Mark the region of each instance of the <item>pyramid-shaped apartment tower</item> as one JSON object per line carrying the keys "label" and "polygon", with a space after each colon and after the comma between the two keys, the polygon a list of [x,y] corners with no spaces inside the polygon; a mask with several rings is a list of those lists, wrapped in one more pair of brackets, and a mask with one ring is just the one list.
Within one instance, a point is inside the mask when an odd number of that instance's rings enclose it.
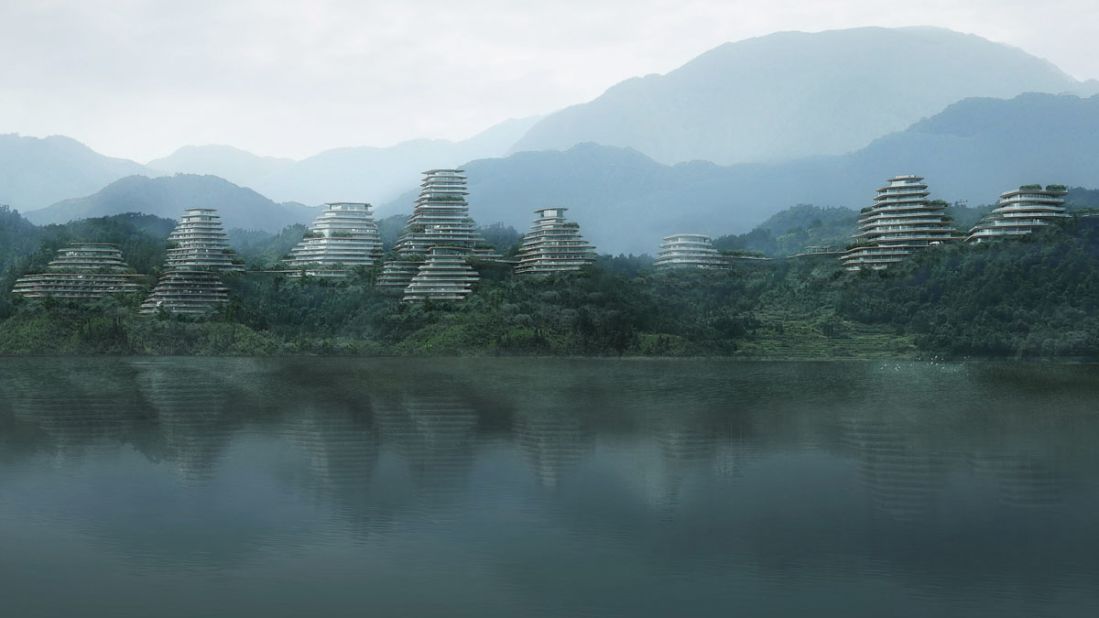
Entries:
{"label": "pyramid-shaped apartment tower", "polygon": [[[410,294],[412,282],[429,263],[439,264],[439,260],[451,265],[458,257],[464,262],[471,257],[495,258],[499,255],[481,238],[469,213],[467,181],[464,171],[459,169],[437,169],[425,171],[420,193],[411,216],[394,248],[395,257],[385,263],[377,284],[380,289],[403,294],[406,301],[434,299],[454,300],[468,294],[467,284],[471,287],[478,279],[474,270],[472,281],[467,277],[450,285],[439,283]],[[437,261],[432,262],[433,248],[446,248],[436,254]]]}
{"label": "pyramid-shaped apartment tower", "polygon": [[961,234],[950,226],[950,218],[945,214],[946,202],[930,201],[928,187],[918,175],[895,176],[878,190],[873,205],[862,209],[858,222],[858,230],[854,237],[854,244],[840,257],[846,270],[853,271],[865,269],[879,270],[908,259],[913,253],[928,247],[961,240]]}
{"label": "pyramid-shaped apartment tower", "polygon": [[73,300],[91,300],[114,294],[137,293],[144,287],[145,277],[134,272],[124,260],[121,252],[114,244],[80,243],[60,249],[55,258],[47,266],[46,272],[26,275],[18,279],[13,288],[12,293],[28,298],[53,298]]}
{"label": "pyramid-shaped apartment tower", "polygon": [[228,301],[228,289],[221,280],[222,273],[243,271],[229,245],[219,216],[214,209],[187,209],[169,237],[164,273],[151,293],[141,307],[141,314],[150,315],[162,311],[175,315],[202,316],[212,313]]}
{"label": "pyramid-shaped apartment tower", "polygon": [[1065,187],[1058,185],[1050,185],[1043,189],[1041,185],[1025,185],[1015,190],[1002,193],[995,209],[974,226],[967,237],[967,242],[978,242],[1010,238],[1019,238],[1072,217],[1066,210],[1064,196],[1068,193]]}
{"label": "pyramid-shaped apartment tower", "polygon": [[370,203],[337,202],[327,204],[323,213],[316,218],[303,238],[283,261],[286,266],[302,271],[311,276],[339,278],[348,276],[353,268],[372,266],[382,256],[382,245],[377,225],[373,217]]}
{"label": "pyramid-shaped apartment tower", "polygon": [[535,211],[538,216],[531,228],[523,238],[518,255],[519,262],[515,269],[515,274],[549,274],[576,271],[595,260],[595,248],[582,237],[578,223],[565,219],[566,208],[548,208]]}

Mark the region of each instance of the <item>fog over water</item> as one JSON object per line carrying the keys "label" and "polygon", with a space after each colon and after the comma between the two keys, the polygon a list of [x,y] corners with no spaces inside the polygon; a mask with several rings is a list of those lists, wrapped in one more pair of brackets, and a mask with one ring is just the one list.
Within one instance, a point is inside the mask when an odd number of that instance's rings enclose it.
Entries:
{"label": "fog over water", "polygon": [[1099,607],[1099,537],[1092,518],[1099,503],[1099,381],[1095,366],[887,363],[743,363],[722,361],[233,359],[0,360],[0,592],[11,615],[162,616],[224,615],[621,616],[802,615],[807,606],[824,616],[1093,616]]}

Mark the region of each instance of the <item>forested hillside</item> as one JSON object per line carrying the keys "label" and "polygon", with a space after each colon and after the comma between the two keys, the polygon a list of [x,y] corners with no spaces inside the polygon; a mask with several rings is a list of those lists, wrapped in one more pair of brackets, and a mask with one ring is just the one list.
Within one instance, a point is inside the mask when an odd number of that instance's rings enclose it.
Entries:
{"label": "forested hillside", "polygon": [[211,208],[217,210],[226,227],[277,232],[287,225],[310,222],[320,211],[293,203],[276,203],[250,189],[238,186],[219,177],[180,174],[175,176],[152,178],[141,176],[131,176],[114,182],[92,195],[66,200],[26,215],[29,220],[40,224],[59,223],[92,217],[101,217],[134,212],[176,219],[186,208]]}
{"label": "forested hillside", "polygon": [[1020,240],[944,247],[929,251],[902,269],[880,275],[870,274],[852,278],[850,287],[834,298],[842,314],[860,322],[890,326],[900,332],[914,334],[919,348],[949,355],[1006,356],[1045,356],[1096,357],[1099,353],[1099,217],[1084,217],[1063,230],[1055,229]]}
{"label": "forested hillside", "polygon": [[[109,300],[90,306],[16,300],[0,312],[0,353],[231,354],[317,353],[380,354],[724,355],[755,358],[942,357],[1099,358],[1099,217],[1084,217],[1024,240],[930,248],[910,262],[883,272],[846,273],[833,256],[735,261],[730,271],[655,271],[649,258],[605,257],[580,273],[542,278],[515,278],[506,264],[478,263],[482,281],[466,303],[405,304],[380,293],[370,284],[377,271],[364,270],[349,281],[293,280],[273,273],[247,273],[229,277],[232,302],[210,322],[137,317],[136,298]],[[88,224],[87,230],[54,229],[52,244],[73,232],[129,243],[137,265],[149,269],[158,262],[156,231],[170,222],[105,220]],[[26,259],[39,262],[49,257],[46,248]],[[119,229],[135,239],[118,238]]]}
{"label": "forested hillside", "polygon": [[1071,189],[1066,197],[1066,203],[1071,209],[1079,211],[1095,210],[1099,210],[1099,190],[1087,189],[1078,187]]}
{"label": "forested hillside", "polygon": [[4,207],[0,207],[0,319],[10,313],[12,300],[10,291],[17,277],[28,272],[41,272],[56,255],[58,249],[75,242],[109,243],[118,245],[129,264],[139,273],[152,275],[158,271],[164,259],[166,238],[176,222],[150,215],[128,214],[76,221],[65,224],[36,227],[14,212]]}
{"label": "forested hillside", "polygon": [[738,253],[755,253],[773,257],[794,255],[815,248],[840,248],[848,243],[856,228],[858,213],[852,209],[837,207],[819,207],[811,205],[798,205],[775,214],[749,233],[738,235],[727,235],[714,239],[714,245],[719,251]]}

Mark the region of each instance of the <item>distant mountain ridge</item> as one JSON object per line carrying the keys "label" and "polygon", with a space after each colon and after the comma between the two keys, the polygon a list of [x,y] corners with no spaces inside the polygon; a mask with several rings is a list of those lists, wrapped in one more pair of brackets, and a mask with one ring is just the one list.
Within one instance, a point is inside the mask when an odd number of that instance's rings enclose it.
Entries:
{"label": "distant mountain ridge", "polygon": [[[702,161],[665,166],[634,150],[585,143],[565,151],[521,152],[505,158],[474,161],[464,165],[469,174],[471,214],[481,224],[501,222],[525,231],[537,207],[569,207],[569,217],[580,223],[586,236],[606,252],[654,253],[662,236],[677,232],[700,232],[715,236],[748,232],[773,214],[796,203],[859,208],[870,204],[876,189],[890,176],[913,173],[925,176],[935,198],[978,205],[992,203],[1004,190],[1030,183],[1099,186],[1099,97],[1029,94],[1008,100],[972,99],[953,104],[943,112],[848,155],[808,158],[781,164],[745,164],[725,167]],[[379,208],[381,216],[409,213],[416,193],[411,191]]]}
{"label": "distant mountain ridge", "polygon": [[210,174],[253,189],[274,199],[296,201],[312,205],[341,200],[379,202],[391,199],[408,186],[418,181],[420,172],[428,168],[457,166],[468,160],[502,155],[537,121],[537,117],[504,121],[469,139],[460,141],[425,139],[411,140],[388,147],[349,147],[330,149],[298,161],[272,157],[263,157],[229,146],[186,146],[166,157],[149,162],[148,168],[171,173]]}
{"label": "distant mountain ridge", "polygon": [[66,198],[93,193],[119,178],[136,174],[152,174],[147,168],[133,161],[109,157],[98,153],[77,141],[61,135],[39,138],[8,134],[0,136],[0,204],[5,204],[24,212],[44,207]]}
{"label": "distant mountain ridge", "polygon": [[472,159],[502,155],[538,118],[532,117],[502,122],[467,140],[454,142],[445,140],[415,140],[388,147],[354,147],[333,149],[299,161],[274,157],[259,156],[234,147],[221,145],[185,146],[166,157],[150,161],[149,165],[105,156],[71,138],[59,136],[39,138],[0,134],[0,202],[25,213],[41,209],[67,199],[83,198],[122,178],[137,175],[152,177],[176,174],[209,175],[221,177],[236,185],[249,188],[280,201],[296,201],[313,206],[332,201],[364,201],[377,203],[390,199],[417,180],[421,171],[432,167],[455,166]]}
{"label": "distant mountain ridge", "polygon": [[669,73],[625,80],[594,100],[546,116],[504,121],[465,141],[413,140],[392,146],[335,148],[299,161],[260,156],[229,146],[186,146],[147,165],[104,156],[66,137],[39,139],[0,135],[0,201],[26,213],[69,198],[84,197],[127,175],[213,174],[277,200],[313,204],[343,200],[385,203],[416,184],[421,170],[518,152],[568,148],[588,142],[634,149],[661,163],[706,160],[724,164],[753,163],[766,164],[855,151],[888,134],[902,130],[968,96],[1012,97],[1025,91],[1060,92],[1099,92],[1099,82],[1078,82],[1048,62],[1011,47],[977,37],[935,28],[861,28],[814,33],[784,32],[719,46]]}
{"label": "distant mountain ridge", "polygon": [[1050,63],[1012,47],[944,29],[922,28],[861,28],[814,33],[783,32],[723,45],[664,75],[651,75],[620,82],[592,101],[567,108],[542,119],[513,147],[512,152],[567,148],[588,141],[610,146],[631,147],[664,164],[703,159],[721,164],[779,161],[808,156],[845,153],[868,145],[874,139],[901,129],[960,100],[972,97],[1010,97],[1027,92],[1095,94],[1097,83],[1080,83]]}
{"label": "distant mountain ridge", "polygon": [[[665,75],[627,80],[596,100],[545,117],[505,121],[465,141],[415,140],[386,148],[362,147],[332,149],[300,161],[259,156],[228,146],[189,146],[147,165],[104,156],[69,138],[0,136],[0,201],[26,214],[50,206],[50,212],[31,219],[53,220],[119,211],[120,203],[160,212],[152,187],[166,186],[132,180],[107,192],[107,185],[132,175],[156,176],[173,171],[220,175],[238,188],[254,190],[241,203],[262,204],[238,222],[245,228],[301,222],[298,210],[274,202],[368,201],[380,205],[381,215],[406,212],[422,169],[470,164],[474,216],[486,224],[501,222],[526,230],[529,206],[569,205],[585,210],[610,247],[641,247],[640,235],[621,245],[619,235],[688,225],[726,233],[745,231],[779,209],[798,203],[859,206],[885,177],[907,171],[925,174],[936,192],[947,199],[993,201],[987,190],[1035,180],[1093,185],[1094,152],[1083,140],[1096,138],[1093,99],[1026,94],[1007,101],[989,98],[954,99],[969,92],[1012,95],[1022,89],[1087,91],[1099,88],[1099,82],[1079,83],[1049,63],[1018,50],[973,36],[932,28],[861,28],[812,34],[787,32],[723,45]],[[204,197],[193,188],[161,195],[166,204],[220,202],[230,193],[222,186]],[[698,159],[751,162],[725,167]],[[658,162],[692,159],[674,166]]]}
{"label": "distant mountain ridge", "polygon": [[252,187],[272,175],[282,172],[296,163],[291,159],[259,156],[231,146],[221,145],[207,145],[203,146],[183,146],[168,156],[148,162],[148,168],[169,174],[183,174],[212,175],[220,177],[241,186]]}
{"label": "distant mountain ridge", "polygon": [[36,224],[63,223],[73,220],[136,212],[177,220],[186,208],[217,208],[227,229],[260,230],[274,233],[289,225],[310,222],[319,212],[315,209],[292,203],[276,203],[250,189],[237,186],[219,177],[181,174],[169,177],[150,178],[142,176],[130,176],[114,182],[93,195],[62,201],[47,208],[25,213],[26,218]]}
{"label": "distant mountain ridge", "polygon": [[332,149],[299,161],[255,183],[252,188],[275,199],[314,204],[341,200],[380,203],[393,198],[411,184],[419,182],[420,173],[426,169],[457,166],[466,161],[480,158],[501,156],[537,121],[537,117],[505,121],[467,140],[459,141],[421,139],[404,142],[390,147],[356,147]]}

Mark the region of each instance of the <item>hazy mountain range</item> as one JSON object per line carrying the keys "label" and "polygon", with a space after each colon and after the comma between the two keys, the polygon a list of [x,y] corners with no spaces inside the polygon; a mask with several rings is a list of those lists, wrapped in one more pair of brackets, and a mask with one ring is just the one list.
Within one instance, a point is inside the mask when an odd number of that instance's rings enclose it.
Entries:
{"label": "hazy mountain range", "polygon": [[73,139],[61,136],[35,138],[8,134],[0,136],[0,203],[24,211],[44,207],[63,199],[89,194],[124,176],[146,173],[146,168],[136,162],[104,156]]}
{"label": "hazy mountain range", "polygon": [[[563,151],[520,152],[507,157],[472,161],[464,166],[470,175],[471,212],[480,224],[502,222],[523,231],[530,223],[533,209],[550,206],[571,208],[570,216],[582,224],[586,234],[606,252],[653,252],[661,236],[675,232],[695,231],[716,235],[746,232],[783,208],[800,203],[857,208],[869,204],[875,188],[892,175],[910,173],[925,175],[936,198],[973,204],[992,203],[1001,191],[1031,182],[1099,186],[1099,97],[1029,94],[1010,99],[967,99],[901,132],[886,136],[851,154],[808,158],[784,163],[722,166],[702,161],[665,166],[632,149],[585,144]],[[287,224],[308,222],[316,212],[296,204],[278,204],[253,191],[212,176],[182,176],[158,178],[128,177],[89,197],[67,200],[27,215],[35,223],[60,222],[75,218],[137,211],[174,218],[187,206],[219,207],[229,227],[275,231]],[[409,214],[415,198],[415,185],[410,183],[408,192],[378,207],[379,217]]]}
{"label": "hazy mountain range", "polygon": [[[1099,186],[1099,98],[1030,94],[1009,100],[971,99],[950,106],[944,112],[850,154],[808,158],[785,163],[720,166],[704,161],[665,166],[632,149],[586,144],[563,151],[521,152],[505,158],[474,161],[464,166],[470,175],[471,213],[481,223],[500,221],[524,231],[529,225],[535,208],[555,206],[571,208],[569,214],[604,252],[654,252],[662,236],[677,232],[698,232],[716,235],[746,232],[784,208],[801,203],[856,208],[869,205],[884,180],[900,173],[925,175],[935,198],[977,204],[994,202],[1001,192],[1028,183]],[[411,211],[414,191],[378,208],[381,216]]]}
{"label": "hazy mountain range", "polygon": [[291,201],[315,205],[327,201],[350,200],[378,203],[380,217],[409,213],[422,169],[463,165],[470,175],[472,214],[483,225],[500,222],[525,230],[536,207],[565,206],[603,251],[652,252],[663,234],[696,230],[714,235],[743,233],[779,210],[798,203],[861,207],[886,177],[902,173],[925,174],[937,198],[991,203],[1000,191],[1027,182],[1099,186],[1099,98],[1030,94],[1009,99],[965,98],[975,94],[1009,98],[1024,90],[1089,91],[1097,84],[1076,81],[1047,62],[1010,47],[945,30],[864,28],[815,34],[782,33],[718,47],[671,73],[625,81],[594,101],[542,118],[507,121],[466,141],[417,140],[386,148],[337,148],[300,161],[259,156],[228,146],[189,146],[147,165],[103,156],[70,139],[0,136],[0,199],[40,223],[138,210],[174,219],[187,206],[219,207],[229,227],[274,231],[287,224],[308,222],[314,213]]}
{"label": "hazy mountain range", "polygon": [[228,146],[197,146],[184,147],[167,157],[149,162],[148,167],[161,172],[217,175],[280,200],[296,201],[314,205],[332,201],[385,201],[418,182],[422,170],[437,167],[453,167],[473,159],[503,155],[538,118],[507,120],[465,141],[431,140],[413,140],[385,148],[359,147],[332,149],[299,161],[259,156]]}
{"label": "hazy mountain range", "polygon": [[133,175],[153,177],[177,174],[213,175],[283,201],[295,201],[311,205],[332,201],[384,201],[417,184],[421,172],[427,168],[457,166],[469,160],[502,155],[538,118],[508,120],[465,141],[415,140],[384,148],[364,147],[333,149],[299,161],[259,156],[231,146],[212,145],[183,147],[172,154],[145,165],[132,161],[107,157],[70,138],[57,136],[44,138],[0,135],[0,202],[24,212],[41,209],[66,199],[88,196],[115,181]]}
{"label": "hazy mountain range", "polygon": [[76,219],[105,216],[130,212],[138,212],[176,220],[186,208],[217,208],[226,227],[276,232],[288,225],[311,222],[318,210],[294,203],[276,203],[250,189],[240,187],[218,177],[180,174],[175,176],[151,178],[140,176],[130,176],[116,181],[94,194],[86,197],[64,200],[47,208],[25,213],[26,218],[35,224],[62,223]]}
{"label": "hazy mountain range", "polygon": [[291,159],[259,156],[232,146],[218,145],[205,145],[201,146],[184,146],[168,156],[148,162],[147,167],[152,171],[167,174],[185,174],[212,175],[220,177],[242,186],[254,187],[267,178],[284,172],[294,165],[295,161]]}
{"label": "hazy mountain range", "polygon": [[825,154],[841,154],[865,146],[880,136],[900,130],[956,101],[971,97],[1010,97],[1026,92],[1095,94],[1096,83],[1080,83],[1052,64],[1015,48],[948,30],[927,27],[894,29],[864,28],[813,33],[785,32],[723,45],[666,74],[624,80],[593,101],[564,109],[541,120],[514,147],[512,151],[562,149],[586,142],[633,148],[663,163],[704,160],[722,164],[775,161]]}

